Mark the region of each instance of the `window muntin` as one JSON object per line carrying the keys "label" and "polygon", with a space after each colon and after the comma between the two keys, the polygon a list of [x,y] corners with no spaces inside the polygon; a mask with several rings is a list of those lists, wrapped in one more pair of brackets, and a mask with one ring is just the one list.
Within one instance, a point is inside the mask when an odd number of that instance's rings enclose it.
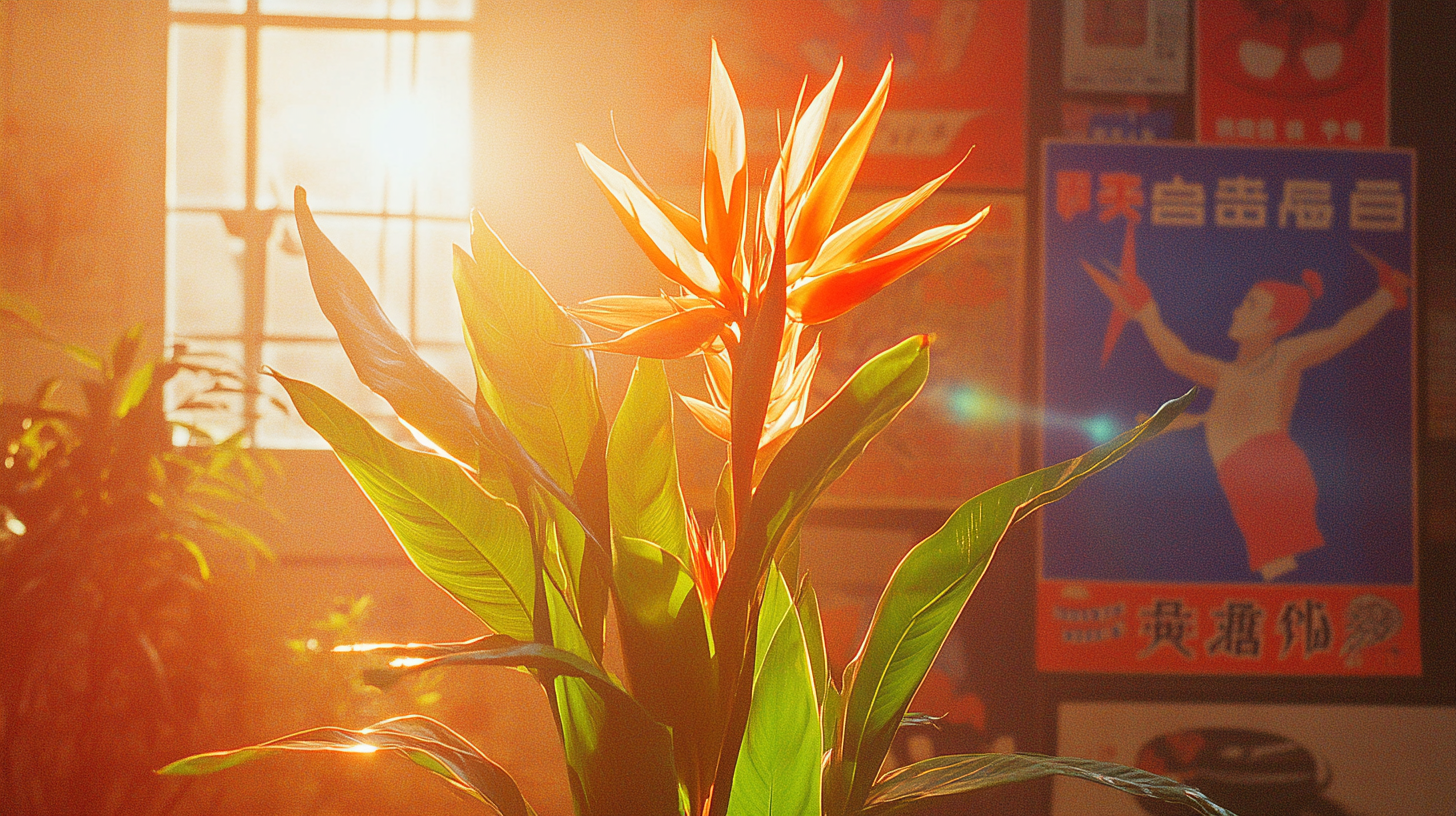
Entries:
{"label": "window muntin", "polygon": [[468,245],[470,138],[471,1],[465,0],[174,0],[170,50],[167,255],[169,337],[191,349],[225,353],[242,363],[247,380],[267,396],[235,401],[235,416],[183,415],[219,435],[246,427],[261,446],[318,447],[323,442],[298,420],[279,411],[268,397],[283,397],[280,387],[258,373],[263,365],[324,385],[392,434],[405,435],[386,405],[359,384],[313,297],[291,212],[293,186],[303,185],[322,229],[358,267],[392,320],[436,366],[466,389],[474,386],[451,284],[450,244]]}

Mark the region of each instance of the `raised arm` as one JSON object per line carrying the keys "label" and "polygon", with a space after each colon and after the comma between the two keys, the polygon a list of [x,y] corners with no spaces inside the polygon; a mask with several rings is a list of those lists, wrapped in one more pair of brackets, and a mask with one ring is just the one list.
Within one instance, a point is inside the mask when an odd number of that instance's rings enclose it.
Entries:
{"label": "raised arm", "polygon": [[1380,288],[1364,301],[1348,311],[1334,324],[1327,328],[1315,330],[1286,339],[1281,343],[1290,353],[1293,366],[1300,371],[1315,366],[1331,358],[1351,345],[1372,330],[1384,316],[1395,308],[1395,299],[1391,292],[1384,288]]}
{"label": "raised arm", "polygon": [[[1113,322],[1110,326],[1120,328],[1119,315],[1129,316],[1141,324],[1145,334],[1162,362],[1169,370],[1193,380],[1197,384],[1211,387],[1216,385],[1220,362],[1214,358],[1193,352],[1162,322],[1158,309],[1146,285],[1135,272],[1123,273],[1123,280],[1116,282],[1084,260],[1081,264],[1086,272],[1111,303],[1114,309]],[[1109,347],[1104,349],[1104,364],[1108,353]]]}
{"label": "raised arm", "polygon": [[1344,314],[1335,324],[1327,328],[1309,332],[1284,340],[1283,344],[1291,353],[1293,364],[1300,370],[1320,364],[1342,351],[1372,330],[1388,312],[1408,306],[1408,291],[1412,284],[1410,276],[1397,270],[1359,245],[1351,245],[1377,270],[1378,288],[1370,297]]}
{"label": "raised arm", "polygon": [[1215,358],[1191,350],[1161,319],[1157,304],[1151,300],[1133,316],[1142,327],[1145,335],[1156,354],[1168,370],[1192,380],[1196,384],[1208,387],[1216,387],[1222,363]]}

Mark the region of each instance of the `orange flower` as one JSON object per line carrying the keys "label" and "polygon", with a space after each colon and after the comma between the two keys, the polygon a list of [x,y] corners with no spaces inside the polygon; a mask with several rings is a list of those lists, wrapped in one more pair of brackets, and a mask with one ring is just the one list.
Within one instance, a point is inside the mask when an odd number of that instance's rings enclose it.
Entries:
{"label": "orange flower", "polygon": [[728,560],[725,544],[717,526],[701,527],[693,514],[689,513],[687,529],[692,560],[691,566],[695,584],[706,610],[711,614]]}
{"label": "orange flower", "polygon": [[710,401],[683,398],[703,427],[725,440],[730,438],[729,412],[734,351],[764,296],[781,221],[784,235],[785,293],[788,320],[759,451],[766,460],[804,419],[809,384],[819,356],[817,342],[799,359],[802,328],[839,317],[920,264],[964,238],[986,216],[987,207],[965,222],[928,229],[893,248],[872,256],[872,251],[949,177],[956,167],[905,196],[887,202],[833,231],[886,103],[893,64],[888,65],[870,100],[816,173],[821,140],[843,63],[820,92],[802,110],[803,90],[782,144],[781,155],[758,206],[759,216],[750,221],[747,212],[746,140],[741,106],[714,42],[702,187],[696,215],[657,195],[622,152],[629,175],[616,170],[579,143],[579,153],[630,234],[660,272],[681,289],[680,295],[612,296],[589,300],[570,311],[580,319],[622,333],[590,348],[667,359],[703,354],[707,363]]}

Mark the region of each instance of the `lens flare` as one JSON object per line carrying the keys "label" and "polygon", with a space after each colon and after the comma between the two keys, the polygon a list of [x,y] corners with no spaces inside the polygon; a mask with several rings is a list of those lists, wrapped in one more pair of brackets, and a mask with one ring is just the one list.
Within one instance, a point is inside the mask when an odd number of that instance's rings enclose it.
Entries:
{"label": "lens flare", "polygon": [[957,383],[934,389],[927,397],[936,403],[954,423],[966,426],[983,426],[1026,423],[1052,429],[1077,430],[1095,444],[1107,442],[1127,428],[1112,415],[1105,413],[1090,417],[1073,415],[1026,405],[974,383]]}

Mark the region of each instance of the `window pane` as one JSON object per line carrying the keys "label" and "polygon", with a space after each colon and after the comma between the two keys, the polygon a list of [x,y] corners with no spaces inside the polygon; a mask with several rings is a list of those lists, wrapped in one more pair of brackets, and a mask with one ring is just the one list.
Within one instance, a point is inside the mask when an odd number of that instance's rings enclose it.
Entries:
{"label": "window pane", "polygon": [[169,204],[174,207],[241,208],[244,200],[244,147],[245,125],[244,75],[244,40],[242,28],[174,24],[171,28],[169,100]]}
{"label": "window pane", "polygon": [[240,13],[246,11],[246,0],[171,0],[170,5],[172,11],[187,12]]}
{"label": "window pane", "polygon": [[[303,380],[323,388],[369,419],[391,438],[404,439],[408,435],[393,417],[392,411],[384,400],[371,392],[360,383],[339,342],[268,342],[263,345],[263,363],[286,376]],[[263,392],[281,400],[288,408],[286,415],[265,399],[259,401],[259,420],[255,438],[259,446],[281,448],[324,448],[323,440],[299,419],[285,393],[272,378],[264,377],[261,384]]]}
{"label": "window pane", "polygon": [[414,114],[422,124],[417,149],[420,160],[415,170],[417,181],[417,211],[422,214],[458,218],[468,215],[470,207],[471,116],[470,87],[471,37],[464,33],[421,33],[418,53]]}
{"label": "window pane", "polygon": [[[242,429],[243,395],[237,393],[205,395],[201,392],[213,382],[211,377],[183,371],[168,382],[166,388],[166,400],[171,420],[195,426],[219,442]],[[237,341],[221,341],[179,337],[174,342],[187,345],[187,361],[240,374],[242,354],[242,343]],[[178,444],[186,444],[188,440],[185,431],[173,441]],[[197,403],[215,404],[217,408],[209,408]]]}
{"label": "window pane", "polygon": [[260,0],[259,9],[262,14],[303,15],[376,19],[382,19],[388,16],[390,0]]}
{"label": "window pane", "polygon": [[469,248],[469,228],[466,222],[441,222],[421,221],[418,226],[416,251],[418,296],[416,304],[416,337],[423,342],[463,343],[461,319],[453,281],[453,244]]}
{"label": "window pane", "polygon": [[469,101],[470,35],[463,33],[360,32],[264,28],[261,33],[258,206],[265,209],[285,200],[296,183],[309,188],[311,206],[323,211],[423,213],[458,216],[469,209]]}
{"label": "window pane", "polygon": [[258,207],[263,210],[289,201],[295,184],[308,188],[312,208],[325,211],[378,212],[383,206],[383,167],[374,144],[379,112],[384,95],[386,32],[304,30],[264,28],[260,33]]}
{"label": "window pane", "polygon": [[467,20],[472,17],[474,9],[473,0],[418,0],[418,15],[422,19]]}
{"label": "window pane", "polygon": [[400,19],[469,20],[474,9],[472,0],[260,0],[259,9],[264,14],[309,15],[376,19],[390,18]]}
{"label": "window pane", "polygon": [[[291,217],[280,218],[268,243],[266,290],[265,333],[270,336],[298,337],[332,339],[336,334],[318,306],[309,277],[306,263]],[[317,220],[322,231],[356,267],[370,287],[386,306],[386,314],[391,312],[387,299],[381,296],[380,271],[382,253],[388,254],[389,247],[382,241],[382,219],[369,217],[319,215]],[[396,321],[404,315],[397,312],[389,316]],[[396,323],[403,331],[407,331],[407,323]]]}
{"label": "window pane", "polygon": [[179,335],[238,335],[242,324],[242,285],[243,241],[226,233],[221,217],[214,213],[194,213],[174,212],[168,216],[167,271],[172,333]]}

